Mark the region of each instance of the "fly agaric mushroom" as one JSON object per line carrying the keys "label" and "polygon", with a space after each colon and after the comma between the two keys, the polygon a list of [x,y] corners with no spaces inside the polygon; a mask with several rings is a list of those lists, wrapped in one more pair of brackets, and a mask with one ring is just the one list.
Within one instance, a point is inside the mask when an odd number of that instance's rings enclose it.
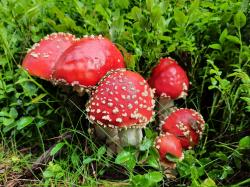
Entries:
{"label": "fly agaric mushroom", "polygon": [[164,59],[160,59],[160,63],[152,70],[152,73],[150,78],[148,81],[149,85],[156,90],[156,95],[160,96],[159,97],[159,102],[160,118],[162,119],[171,111],[171,107],[173,107],[173,100],[176,99],[181,98],[185,98],[187,95],[187,93],[189,85],[189,81],[187,76],[185,72],[182,68],[182,67],[178,65],[176,61],[170,58],[162,58]]}
{"label": "fly agaric mushroom", "polygon": [[156,93],[158,96],[165,97],[170,97],[171,99],[175,99],[185,97],[187,94],[189,83],[187,76],[184,70],[177,63],[177,62],[170,58],[164,58],[162,59],[161,59],[159,64],[152,70],[152,74],[149,80],[149,84],[154,88],[156,89]]}
{"label": "fly agaric mushroom", "polygon": [[182,160],[184,157],[184,155],[182,151],[182,146],[179,139],[174,135],[169,133],[164,133],[166,134],[162,134],[156,138],[155,142],[155,146],[159,153],[160,159],[161,164],[166,168],[170,168],[172,169],[176,167],[175,161],[178,160]]}
{"label": "fly agaric mushroom", "polygon": [[119,69],[110,71],[99,83],[98,86],[87,104],[87,108],[86,109],[88,118],[91,122],[101,126],[101,127],[110,129],[114,129],[118,134],[121,146],[131,145],[135,146],[139,144],[142,138],[142,133],[141,128],[143,128],[151,121],[154,114],[153,107],[154,109],[154,101],[153,99],[154,95],[153,91],[143,77],[139,74],[135,72],[129,71],[125,69]]}
{"label": "fly agaric mushroom", "polygon": [[39,43],[34,44],[32,48],[29,50],[22,63],[22,65],[31,75],[39,77],[46,80],[50,80],[52,75],[52,70],[59,57],[61,56],[63,52],[77,40],[74,35],[68,33],[64,33],[58,32],[60,33],[55,33],[48,35],[42,39]]}
{"label": "fly agaric mushroom", "polygon": [[113,43],[109,40],[105,38],[100,35],[96,36],[90,35],[92,36],[86,36],[75,43],[65,51],[57,62],[54,69],[53,78],[55,84],[62,84],[71,85],[80,93],[87,89],[93,88],[108,71],[119,68],[124,68],[125,66],[124,60],[122,55]]}
{"label": "fly agaric mushroom", "polygon": [[192,109],[180,108],[182,109],[178,109],[170,114],[162,123],[162,129],[163,133],[167,132],[173,134],[178,137],[178,138],[181,142],[183,148],[188,149],[186,148],[190,149],[193,147],[198,144],[199,140],[202,136],[202,132],[204,131],[205,126],[205,122],[203,118],[199,113]]}

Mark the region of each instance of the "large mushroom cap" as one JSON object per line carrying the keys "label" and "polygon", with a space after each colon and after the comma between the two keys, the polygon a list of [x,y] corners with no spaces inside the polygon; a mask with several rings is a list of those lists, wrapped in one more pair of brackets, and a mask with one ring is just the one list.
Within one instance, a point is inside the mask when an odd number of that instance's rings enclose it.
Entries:
{"label": "large mushroom cap", "polygon": [[61,55],[76,39],[74,35],[66,33],[54,33],[49,35],[48,35],[42,39],[39,43],[34,44],[32,48],[29,50],[22,63],[22,65],[31,75],[39,77],[47,80],[51,79],[52,74],[52,70],[54,66],[58,59]]}
{"label": "large mushroom cap", "polygon": [[106,73],[112,69],[123,68],[125,67],[123,56],[113,43],[109,40],[105,38],[101,36],[91,36],[83,38],[76,42],[69,48],[65,51],[56,64],[54,69],[53,78],[55,83],[59,83],[68,84],[75,86],[87,87],[91,87],[95,86]]}
{"label": "large mushroom cap", "polygon": [[172,99],[176,99],[178,98],[185,97],[187,94],[189,83],[189,81],[185,72],[182,68],[182,67],[177,64],[177,62],[170,58],[164,58],[162,59],[161,59],[159,64],[152,70],[152,73],[150,78],[148,82],[149,82],[150,86],[156,89],[156,93],[158,96],[162,96],[169,97]]}
{"label": "large mushroom cap", "polygon": [[172,160],[168,160],[167,158],[167,154],[169,154],[179,159],[180,160],[182,160],[184,157],[182,150],[182,147],[179,139],[174,136],[174,135],[169,133],[165,133],[156,138],[155,142],[155,146],[159,153],[160,157],[160,161],[162,162],[169,167],[174,167]]}
{"label": "large mushroom cap", "polygon": [[91,122],[96,123],[102,126],[107,126],[112,128],[116,128],[121,127],[121,128],[134,127],[144,127],[152,118],[154,113],[153,108],[154,108],[153,91],[149,86],[143,77],[139,74],[135,72],[130,71],[123,69],[118,69],[108,73],[105,78],[101,81],[90,99],[87,105],[88,118],[89,118]]}
{"label": "large mushroom cap", "polygon": [[162,131],[171,133],[177,136],[180,140],[183,148],[188,149],[186,148],[191,148],[196,145],[198,144],[199,140],[201,137],[205,127],[205,122],[203,118],[199,113],[194,110],[190,109],[181,108],[171,113],[162,124]]}

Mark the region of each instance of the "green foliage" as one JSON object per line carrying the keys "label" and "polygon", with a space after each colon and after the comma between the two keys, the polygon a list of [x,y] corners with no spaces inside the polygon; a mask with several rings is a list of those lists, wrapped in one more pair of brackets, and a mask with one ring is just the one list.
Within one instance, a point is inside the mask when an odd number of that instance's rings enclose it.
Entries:
{"label": "green foliage", "polygon": [[55,163],[50,162],[47,168],[43,173],[43,176],[45,180],[45,186],[51,186],[53,184],[51,180],[55,180],[56,183],[56,180],[62,179],[65,174],[65,172],[62,167],[58,164],[53,164]]}
{"label": "green foliage", "polygon": [[[177,60],[182,67],[186,70],[192,84],[189,94],[185,102],[179,101],[177,106],[193,108],[201,112],[206,120],[207,127],[200,144],[194,151],[186,151],[184,161],[177,163],[178,175],[172,186],[180,185],[191,186],[206,186],[227,185],[231,183],[248,185],[249,181],[238,173],[249,174],[250,161],[246,157],[249,153],[250,71],[250,40],[249,36],[250,24],[249,1],[219,0],[215,1],[203,0],[188,1],[184,0],[109,0],[87,0],[83,1],[73,0],[58,1],[28,0],[1,0],[0,6],[0,139],[5,149],[17,150],[26,147],[37,150],[34,156],[38,156],[55,143],[56,137],[60,137],[66,132],[73,134],[70,140],[59,141],[49,155],[54,156],[61,151],[60,156],[55,158],[44,170],[42,178],[47,185],[74,184],[94,186],[100,183],[99,179],[116,179],[106,173],[117,173],[122,176],[116,180],[124,180],[129,179],[130,184],[140,186],[147,185],[156,186],[167,182],[159,164],[157,151],[153,148],[157,123],[151,125],[145,129],[145,137],[138,149],[129,147],[120,152],[115,158],[109,155],[106,146],[96,140],[88,130],[88,123],[85,119],[84,106],[87,98],[80,98],[70,90],[68,94],[60,88],[53,87],[49,82],[29,76],[20,66],[28,48],[47,34],[54,32],[69,32],[80,37],[86,34],[101,34],[111,39],[123,53],[128,68],[140,73],[147,79],[152,69],[158,62],[159,58],[169,56]],[[14,159],[16,164],[24,163]]]}
{"label": "green foliage", "polygon": [[159,182],[163,179],[163,176],[161,172],[148,172],[148,173],[143,175],[139,175],[133,176],[132,181],[132,185],[137,187],[142,186],[147,186],[151,187],[153,186],[157,186]]}

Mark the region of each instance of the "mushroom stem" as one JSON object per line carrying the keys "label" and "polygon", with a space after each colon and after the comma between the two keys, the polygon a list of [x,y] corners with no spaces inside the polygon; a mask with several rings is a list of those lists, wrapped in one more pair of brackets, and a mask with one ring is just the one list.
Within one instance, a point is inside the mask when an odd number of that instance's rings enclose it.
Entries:
{"label": "mushroom stem", "polygon": [[159,113],[159,118],[160,120],[164,120],[175,108],[174,105],[174,101],[169,97],[159,97],[158,103]]}
{"label": "mushroom stem", "polygon": [[143,137],[142,130],[141,128],[130,128],[126,129],[123,129],[119,131],[118,130],[118,135],[120,140],[120,144],[122,147],[129,146],[138,146],[141,142]]}
{"label": "mushroom stem", "polygon": [[98,138],[103,141],[106,140],[106,144],[108,145],[109,152],[112,156],[112,153],[117,153],[117,151],[119,148],[119,142],[118,131],[117,129],[109,128],[108,127],[104,128],[98,125],[94,125],[95,130],[97,138]]}
{"label": "mushroom stem", "polygon": [[138,146],[141,142],[143,137],[142,130],[141,128],[129,128],[120,130],[116,129],[108,128],[104,128],[98,125],[95,125],[94,128],[95,128],[96,136],[101,140],[106,140],[106,144],[107,144],[110,152],[116,153],[120,151],[123,147],[128,146]]}

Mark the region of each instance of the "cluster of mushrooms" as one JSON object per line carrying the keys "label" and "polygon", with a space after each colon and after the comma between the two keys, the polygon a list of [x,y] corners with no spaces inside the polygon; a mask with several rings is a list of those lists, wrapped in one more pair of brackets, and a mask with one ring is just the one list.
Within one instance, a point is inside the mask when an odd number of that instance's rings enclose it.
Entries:
{"label": "cluster of mushrooms", "polygon": [[[173,100],[186,97],[189,85],[189,81],[185,72],[172,58],[163,58],[153,70],[150,78],[146,80],[138,73],[126,69],[124,59],[121,53],[111,41],[101,36],[86,36],[77,39],[74,35],[66,33],[54,33],[45,37],[31,48],[26,55],[21,66],[31,75],[50,81],[56,85],[66,85],[71,86],[81,95],[86,92],[89,94],[90,98],[86,105],[86,115],[88,119],[93,125],[98,138],[105,141],[114,152],[118,152],[125,146],[138,146],[141,142],[143,138],[143,134],[142,130],[148,124],[154,120],[156,116],[159,121],[160,134],[155,141],[155,146],[159,153],[162,165],[170,168],[174,168],[175,164],[166,158],[169,154],[179,159],[183,159],[183,149],[190,149],[198,144],[204,130],[205,124],[202,116],[194,110],[185,108],[177,109],[174,105]],[[157,99],[157,106],[154,105]]]}

